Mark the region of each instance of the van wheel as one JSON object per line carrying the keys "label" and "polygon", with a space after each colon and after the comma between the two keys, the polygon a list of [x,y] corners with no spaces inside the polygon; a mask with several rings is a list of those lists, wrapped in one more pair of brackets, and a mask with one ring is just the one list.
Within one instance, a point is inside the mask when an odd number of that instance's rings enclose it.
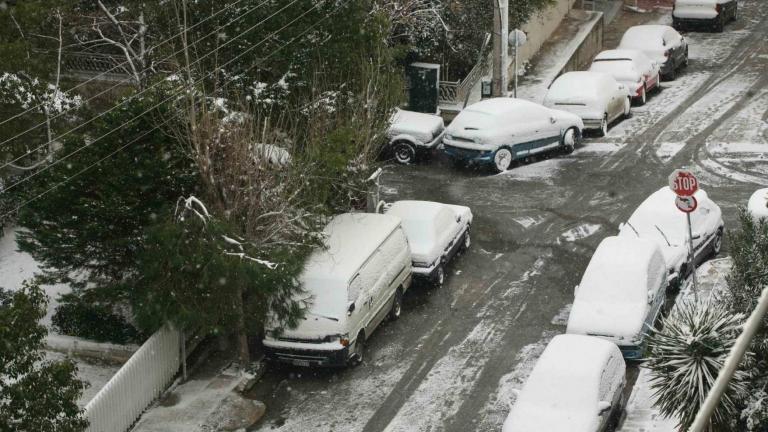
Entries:
{"label": "van wheel", "polygon": [[357,366],[363,362],[364,355],[365,349],[365,336],[362,330],[358,333],[355,342],[353,346],[352,353],[349,358],[348,365],[353,366]]}
{"label": "van wheel", "polygon": [[444,266],[441,262],[437,267],[433,275],[432,280],[434,286],[438,288],[442,287],[444,283],[445,279],[445,273]]}
{"label": "van wheel", "polygon": [[402,310],[402,298],[403,296],[402,291],[399,287],[396,292],[394,297],[392,307],[389,316],[390,320],[394,321],[400,318]]}

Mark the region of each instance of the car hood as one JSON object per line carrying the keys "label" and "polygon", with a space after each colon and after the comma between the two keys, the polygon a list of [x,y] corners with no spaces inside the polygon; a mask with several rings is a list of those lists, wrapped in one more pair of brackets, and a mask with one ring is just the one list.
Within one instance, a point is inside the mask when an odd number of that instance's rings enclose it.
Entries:
{"label": "car hood", "polygon": [[622,337],[630,339],[640,334],[648,312],[648,305],[644,303],[639,304],[627,303],[613,303],[589,302],[576,299],[570,313],[567,326],[567,333],[604,336],[611,337]]}
{"label": "car hood", "polygon": [[598,426],[598,419],[597,414],[582,410],[562,410],[554,411],[550,409],[542,409],[541,407],[518,403],[513,408],[506,420],[503,426],[502,432],[594,432]]}
{"label": "car hood", "polygon": [[392,121],[387,133],[390,138],[400,135],[409,135],[423,142],[429,142],[434,137],[440,134],[444,128],[444,124],[441,117],[434,115],[402,110],[398,110],[392,117]]}

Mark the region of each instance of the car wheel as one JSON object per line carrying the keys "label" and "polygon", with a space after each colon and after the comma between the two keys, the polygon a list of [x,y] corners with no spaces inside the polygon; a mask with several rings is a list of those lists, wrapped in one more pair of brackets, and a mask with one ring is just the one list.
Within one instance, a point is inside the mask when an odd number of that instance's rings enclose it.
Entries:
{"label": "car wheel", "polygon": [[647,101],[647,90],[645,85],[644,85],[641,90],[641,94],[638,101],[638,105],[641,106],[645,105]]}
{"label": "car wheel", "polygon": [[577,128],[572,127],[567,130],[563,135],[562,142],[562,147],[565,153],[568,154],[573,152],[578,142],[578,136],[579,134]]}
{"label": "car wheel", "polygon": [[689,64],[689,52],[687,47],[686,49],[682,65],[683,68],[687,68]]}
{"label": "car wheel", "polygon": [[512,154],[510,150],[506,148],[500,148],[494,155],[493,164],[496,171],[500,173],[508,170],[511,164],[512,160]]}
{"label": "car wheel", "polygon": [[719,229],[713,240],[712,247],[712,255],[713,257],[717,256],[720,252],[722,247],[723,235],[723,230]]}
{"label": "car wheel", "polygon": [[657,76],[656,80],[655,91],[657,94],[661,92],[662,90],[662,85],[660,72]]}
{"label": "car wheel", "polygon": [[403,296],[402,291],[399,287],[396,292],[394,297],[392,307],[389,316],[390,320],[394,321],[398,319],[401,315],[402,309],[402,298]]}
{"label": "car wheel", "polygon": [[463,242],[461,247],[461,251],[464,252],[469,249],[469,248],[471,244],[471,239],[470,232],[469,228],[468,228],[464,235]]}
{"label": "car wheel", "polygon": [[674,66],[671,71],[664,76],[665,80],[670,81],[674,81],[677,77],[677,70]]}
{"label": "car wheel", "polygon": [[365,349],[365,335],[362,329],[358,334],[352,349],[352,353],[349,358],[348,363],[349,366],[357,366],[363,362]]}
{"label": "car wheel", "polygon": [[738,17],[738,5],[737,3],[734,7],[733,15],[732,17],[732,21],[737,21]]}
{"label": "car wheel", "polygon": [[[625,120],[631,118],[632,114],[631,109],[631,98],[627,98],[625,104],[623,116]],[[645,91],[642,92],[645,93]]]}
{"label": "car wheel", "polygon": [[393,146],[394,157],[397,162],[401,164],[411,164],[415,162],[416,156],[416,152],[414,147],[412,144],[405,141],[397,141]]}
{"label": "car wheel", "polygon": [[436,268],[432,278],[432,282],[434,286],[438,288],[442,287],[445,281],[445,271],[444,266],[441,262]]}
{"label": "car wheel", "polygon": [[606,112],[601,122],[599,132],[599,136],[603,137],[607,135],[608,131],[608,116]]}

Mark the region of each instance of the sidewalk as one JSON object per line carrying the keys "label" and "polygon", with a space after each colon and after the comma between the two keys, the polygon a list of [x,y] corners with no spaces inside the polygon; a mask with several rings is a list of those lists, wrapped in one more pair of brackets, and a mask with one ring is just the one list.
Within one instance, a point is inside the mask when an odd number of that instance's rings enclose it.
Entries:
{"label": "sidewalk", "polygon": [[[625,419],[618,432],[677,432],[677,423],[676,419],[665,418],[653,405],[654,401],[653,392],[650,387],[650,374],[648,369],[641,367],[637,380],[627,403]],[[705,299],[725,290],[726,278],[732,264],[731,258],[723,258],[705,262],[697,271],[699,286],[699,299]],[[692,285],[689,280],[688,285],[679,293],[674,305],[679,305],[683,301],[693,299]]]}

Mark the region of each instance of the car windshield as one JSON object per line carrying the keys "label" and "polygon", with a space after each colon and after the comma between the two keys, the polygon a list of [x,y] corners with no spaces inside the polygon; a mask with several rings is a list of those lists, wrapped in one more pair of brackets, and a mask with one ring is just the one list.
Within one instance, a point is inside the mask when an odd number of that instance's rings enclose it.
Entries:
{"label": "car windshield", "polygon": [[461,112],[451,124],[450,129],[458,130],[469,129],[486,129],[494,126],[498,119],[496,115],[479,111],[475,111],[471,109],[466,109]]}
{"label": "car windshield", "polygon": [[640,78],[640,74],[635,70],[633,62],[631,59],[599,59],[594,61],[590,68],[590,71],[606,73],[612,76],[617,80],[622,81],[636,81]]}
{"label": "car windshield", "polygon": [[435,234],[434,230],[435,224],[433,220],[413,219],[404,219],[402,225],[406,233],[407,237],[412,249],[416,250],[429,249],[435,242]]}

